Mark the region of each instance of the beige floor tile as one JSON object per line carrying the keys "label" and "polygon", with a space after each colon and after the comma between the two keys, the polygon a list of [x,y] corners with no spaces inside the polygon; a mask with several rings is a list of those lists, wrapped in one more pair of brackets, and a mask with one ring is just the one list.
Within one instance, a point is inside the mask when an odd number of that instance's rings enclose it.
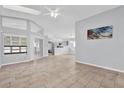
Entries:
{"label": "beige floor tile", "polygon": [[117,78],[115,82],[115,87],[117,87],[124,88],[124,78],[120,78],[120,76],[118,77]]}
{"label": "beige floor tile", "polygon": [[121,73],[104,69],[96,67],[78,63],[76,63],[74,57],[71,55],[62,55],[58,56],[52,56],[46,57],[36,60],[29,62],[16,64],[4,66],[0,69],[0,87],[9,88],[7,87],[18,88],[96,88],[101,87],[109,88],[118,87],[123,88],[124,86],[124,73]]}
{"label": "beige floor tile", "polygon": [[101,82],[100,87],[107,88],[114,88],[115,86],[115,81],[110,79],[105,79]]}
{"label": "beige floor tile", "polygon": [[92,80],[89,82],[88,83],[86,86],[86,88],[96,88],[100,87],[100,82]]}

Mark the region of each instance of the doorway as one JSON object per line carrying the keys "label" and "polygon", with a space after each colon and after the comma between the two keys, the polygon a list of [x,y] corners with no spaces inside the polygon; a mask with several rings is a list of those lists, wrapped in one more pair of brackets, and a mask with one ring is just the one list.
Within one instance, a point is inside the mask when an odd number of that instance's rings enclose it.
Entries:
{"label": "doorway", "polygon": [[53,47],[55,47],[53,42],[49,41],[48,44],[49,48],[48,46],[48,55],[50,56],[55,54],[54,51],[55,53],[55,48]]}

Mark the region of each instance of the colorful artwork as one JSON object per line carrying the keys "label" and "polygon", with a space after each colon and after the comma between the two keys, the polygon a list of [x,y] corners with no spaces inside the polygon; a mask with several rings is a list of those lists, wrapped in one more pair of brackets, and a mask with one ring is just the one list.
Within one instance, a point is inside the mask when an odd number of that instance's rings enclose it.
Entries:
{"label": "colorful artwork", "polygon": [[112,36],[113,26],[106,26],[98,28],[88,30],[87,35],[88,40],[95,39],[107,39],[112,38]]}

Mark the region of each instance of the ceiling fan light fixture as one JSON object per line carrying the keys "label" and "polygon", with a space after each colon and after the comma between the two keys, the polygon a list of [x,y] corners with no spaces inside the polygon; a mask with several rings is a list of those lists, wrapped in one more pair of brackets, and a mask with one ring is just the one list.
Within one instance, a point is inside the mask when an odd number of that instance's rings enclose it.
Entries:
{"label": "ceiling fan light fixture", "polygon": [[46,13],[43,15],[50,15],[50,17],[55,18],[56,18],[60,15],[62,14],[60,12],[59,14],[59,9],[54,9],[54,10],[50,8],[46,7],[45,7],[48,11],[50,13]]}

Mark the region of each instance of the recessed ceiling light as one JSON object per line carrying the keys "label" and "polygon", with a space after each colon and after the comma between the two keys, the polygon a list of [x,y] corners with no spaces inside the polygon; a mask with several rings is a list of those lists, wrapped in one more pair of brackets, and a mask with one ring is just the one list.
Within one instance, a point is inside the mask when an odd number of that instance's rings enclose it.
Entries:
{"label": "recessed ceiling light", "polygon": [[33,9],[25,7],[18,5],[3,5],[3,9],[4,8],[17,11],[31,14],[35,15],[39,15],[40,13],[40,11]]}

